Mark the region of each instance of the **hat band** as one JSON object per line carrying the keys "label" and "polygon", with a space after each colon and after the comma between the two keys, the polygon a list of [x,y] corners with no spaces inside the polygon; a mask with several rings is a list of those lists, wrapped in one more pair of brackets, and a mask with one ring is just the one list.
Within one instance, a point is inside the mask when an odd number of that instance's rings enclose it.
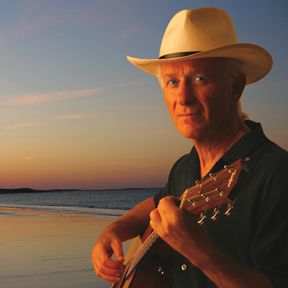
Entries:
{"label": "hat band", "polygon": [[160,57],[158,58],[160,59],[164,59],[175,58],[188,56],[196,53],[198,53],[201,51],[190,51],[186,52],[182,52],[167,54]]}

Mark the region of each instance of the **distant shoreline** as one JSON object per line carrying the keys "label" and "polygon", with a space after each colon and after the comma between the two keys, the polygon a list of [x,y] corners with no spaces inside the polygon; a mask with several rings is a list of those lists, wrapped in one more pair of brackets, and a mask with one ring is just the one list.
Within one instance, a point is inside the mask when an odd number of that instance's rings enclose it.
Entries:
{"label": "distant shoreline", "polygon": [[154,189],[161,189],[161,187],[150,187],[142,188],[144,187],[139,188],[137,187],[135,188],[114,188],[108,189],[110,188],[101,189],[97,188],[99,189],[66,189],[68,188],[62,189],[43,189],[23,188],[0,188],[0,194],[5,194],[32,193],[44,193],[59,192],[78,191],[104,191],[108,190],[111,191],[120,190],[118,191],[125,190],[135,190]]}
{"label": "distant shoreline", "polygon": [[54,192],[59,192],[76,191],[82,191],[79,189],[51,189],[45,190],[29,188],[0,188],[0,194],[8,194],[25,193],[45,193],[45,192],[49,193]]}

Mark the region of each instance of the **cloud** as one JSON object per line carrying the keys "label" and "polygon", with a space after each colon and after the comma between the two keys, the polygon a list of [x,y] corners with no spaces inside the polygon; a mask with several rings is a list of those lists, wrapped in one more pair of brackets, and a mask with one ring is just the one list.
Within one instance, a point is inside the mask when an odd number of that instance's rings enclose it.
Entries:
{"label": "cloud", "polygon": [[[50,1],[28,0],[18,4],[17,11],[18,11],[17,16],[13,22],[5,26],[3,24],[0,28],[0,42],[15,41],[13,40],[20,41],[30,35],[46,32],[46,30],[64,26],[69,26],[74,23],[80,23],[86,21],[85,13],[92,9],[86,8],[86,5],[73,4],[69,2],[56,3],[51,5]],[[90,13],[91,14],[90,18],[95,17],[92,10]]]}
{"label": "cloud", "polygon": [[45,93],[39,93],[25,94],[23,95],[6,97],[6,102],[3,104],[13,105],[17,105],[15,106],[22,105],[30,105],[46,103],[50,103],[68,101],[74,99],[86,97],[93,96],[102,92],[103,88],[101,87],[93,87],[95,88],[90,88],[77,90],[63,91],[56,91]]}
{"label": "cloud", "polygon": [[59,19],[48,18],[47,15],[42,14],[36,19],[32,19],[31,15],[24,15],[20,16],[20,18],[16,20],[16,22],[9,26],[3,27],[1,27],[0,32],[0,39],[1,43],[13,40],[17,40],[21,39],[30,34],[36,33],[42,30],[47,29],[53,27],[57,27],[62,22],[64,22]]}
{"label": "cloud", "polygon": [[62,115],[55,117],[55,120],[60,121],[61,121],[78,120],[94,118],[94,115],[90,114],[70,114],[66,115]]}
{"label": "cloud", "polygon": [[28,161],[35,160],[39,157],[36,156],[28,156],[24,158],[24,159]]}
{"label": "cloud", "polygon": [[34,126],[34,123],[17,123],[15,124],[11,124],[4,126],[4,129],[7,130],[11,130],[23,128]]}

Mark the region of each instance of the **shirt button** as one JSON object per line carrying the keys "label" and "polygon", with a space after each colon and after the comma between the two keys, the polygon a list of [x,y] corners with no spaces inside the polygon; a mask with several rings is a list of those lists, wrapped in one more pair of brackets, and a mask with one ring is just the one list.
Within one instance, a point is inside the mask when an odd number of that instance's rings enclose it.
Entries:
{"label": "shirt button", "polygon": [[181,270],[184,271],[187,269],[187,265],[186,264],[182,264],[181,266]]}

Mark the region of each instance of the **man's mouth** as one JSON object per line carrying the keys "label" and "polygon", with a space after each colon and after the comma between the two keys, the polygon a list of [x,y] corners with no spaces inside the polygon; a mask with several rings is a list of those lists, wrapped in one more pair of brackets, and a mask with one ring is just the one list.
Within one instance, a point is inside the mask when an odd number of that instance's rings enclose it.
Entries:
{"label": "man's mouth", "polygon": [[198,112],[191,112],[187,113],[178,113],[177,116],[180,117],[191,117],[200,115],[200,113]]}

